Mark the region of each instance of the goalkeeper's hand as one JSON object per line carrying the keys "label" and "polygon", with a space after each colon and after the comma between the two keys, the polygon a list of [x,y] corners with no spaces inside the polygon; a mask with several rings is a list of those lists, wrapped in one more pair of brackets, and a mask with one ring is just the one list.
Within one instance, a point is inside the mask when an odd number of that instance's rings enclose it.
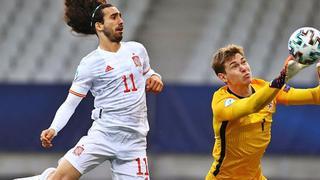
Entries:
{"label": "goalkeeper's hand", "polygon": [[308,66],[309,65],[305,65],[298,63],[292,55],[289,55],[286,60],[284,66],[281,71],[279,76],[272,81],[270,85],[270,87],[281,89],[284,84],[286,83],[301,70]]}
{"label": "goalkeeper's hand", "polygon": [[289,56],[286,61],[287,65],[287,67],[286,82],[287,82],[301,70],[309,66],[310,65],[305,65],[300,63],[296,61],[295,61],[293,56]]}

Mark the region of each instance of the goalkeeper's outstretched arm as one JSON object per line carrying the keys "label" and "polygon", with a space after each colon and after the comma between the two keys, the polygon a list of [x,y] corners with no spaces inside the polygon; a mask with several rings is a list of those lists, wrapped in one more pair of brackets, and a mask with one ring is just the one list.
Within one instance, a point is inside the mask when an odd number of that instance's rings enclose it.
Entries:
{"label": "goalkeeper's outstretched arm", "polygon": [[[290,105],[303,105],[312,104],[310,105],[320,104],[320,85],[317,86],[318,87],[313,88],[301,89],[297,89],[289,87],[289,86],[282,91],[277,95],[277,102],[281,104]],[[320,63],[319,63],[316,65],[317,69],[317,75],[319,83],[320,84]]]}

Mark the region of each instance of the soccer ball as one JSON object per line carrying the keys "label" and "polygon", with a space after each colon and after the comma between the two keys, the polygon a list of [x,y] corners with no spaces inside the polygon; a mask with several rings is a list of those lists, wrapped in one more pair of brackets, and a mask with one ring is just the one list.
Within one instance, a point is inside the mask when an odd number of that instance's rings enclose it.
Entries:
{"label": "soccer ball", "polygon": [[320,58],[320,33],[317,29],[310,27],[302,27],[293,32],[289,39],[288,44],[289,53],[294,56],[299,63],[307,65],[313,64],[317,62]]}

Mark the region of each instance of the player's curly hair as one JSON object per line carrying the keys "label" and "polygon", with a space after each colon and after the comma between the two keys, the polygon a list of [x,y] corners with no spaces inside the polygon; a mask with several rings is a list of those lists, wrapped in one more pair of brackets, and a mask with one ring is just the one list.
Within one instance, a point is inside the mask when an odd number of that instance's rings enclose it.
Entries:
{"label": "player's curly hair", "polygon": [[97,22],[99,22],[103,23],[103,14],[102,10],[107,7],[111,7],[114,5],[109,4],[104,0],[65,0],[65,10],[64,19],[67,25],[71,27],[73,31],[83,34],[96,34],[95,26],[93,25]]}
{"label": "player's curly hair", "polygon": [[244,52],[243,47],[234,44],[230,44],[226,46],[221,48],[213,55],[211,67],[218,76],[218,73],[225,73],[225,70],[224,63],[235,56],[238,53],[244,56]]}

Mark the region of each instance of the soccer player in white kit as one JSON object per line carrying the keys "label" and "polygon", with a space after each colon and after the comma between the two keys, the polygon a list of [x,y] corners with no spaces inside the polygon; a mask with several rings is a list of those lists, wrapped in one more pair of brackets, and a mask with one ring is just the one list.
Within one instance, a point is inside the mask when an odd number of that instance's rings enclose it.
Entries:
{"label": "soccer player in white kit", "polygon": [[123,30],[123,20],[119,11],[116,7],[103,1],[73,0],[65,0],[65,21],[75,32],[85,34],[96,34],[99,40],[99,44],[98,48],[90,53],[81,60],[67,98],[57,111],[51,126],[47,129],[42,131],[40,139],[43,147],[47,148],[52,147],[52,140],[67,123],[80,102],[86,95],[90,91],[94,97],[94,109],[91,116],[94,121],[86,136],[82,137],[77,144],[64,155],[60,160],[57,168],[49,168],[40,175],[32,178],[39,179],[71,180],[78,179],[85,173],[107,160],[111,161],[111,168],[114,180],[150,180],[146,152],[146,138],[149,128],[147,117],[146,95],[146,91],[157,93],[162,91],[163,85],[160,75],[156,73],[150,68],[148,55],[146,50],[142,44],[135,42],[121,42]]}

